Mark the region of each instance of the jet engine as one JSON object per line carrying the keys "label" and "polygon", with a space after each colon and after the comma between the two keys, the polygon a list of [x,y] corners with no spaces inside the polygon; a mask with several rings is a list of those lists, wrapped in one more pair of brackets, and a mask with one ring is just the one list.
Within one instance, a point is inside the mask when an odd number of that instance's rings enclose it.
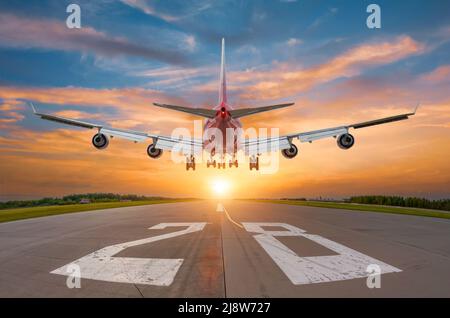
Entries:
{"label": "jet engine", "polygon": [[103,134],[99,133],[95,135],[94,135],[92,139],[92,143],[95,148],[100,149],[98,150],[105,149],[109,144],[109,140],[107,136]]}
{"label": "jet engine", "polygon": [[150,144],[147,149],[147,152],[148,156],[154,159],[156,159],[162,156],[164,150],[156,148],[154,144]]}
{"label": "jet engine", "polygon": [[354,137],[350,134],[346,133],[339,136],[338,135],[337,142],[337,143],[340,148],[345,150],[349,149],[353,146],[355,141]]}
{"label": "jet engine", "polygon": [[292,159],[297,156],[298,152],[298,148],[293,144],[291,144],[291,147],[287,149],[283,149],[282,151],[282,155],[286,158],[288,159]]}

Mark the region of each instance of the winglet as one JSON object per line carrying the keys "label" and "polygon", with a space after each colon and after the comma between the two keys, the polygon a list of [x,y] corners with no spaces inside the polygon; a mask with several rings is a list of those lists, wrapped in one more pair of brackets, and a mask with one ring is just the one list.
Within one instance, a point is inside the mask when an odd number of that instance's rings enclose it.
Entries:
{"label": "winglet", "polygon": [[420,105],[420,103],[419,101],[415,108],[413,114],[415,115]]}
{"label": "winglet", "polygon": [[38,113],[37,112],[32,102],[28,102],[28,103],[30,106],[34,114]]}

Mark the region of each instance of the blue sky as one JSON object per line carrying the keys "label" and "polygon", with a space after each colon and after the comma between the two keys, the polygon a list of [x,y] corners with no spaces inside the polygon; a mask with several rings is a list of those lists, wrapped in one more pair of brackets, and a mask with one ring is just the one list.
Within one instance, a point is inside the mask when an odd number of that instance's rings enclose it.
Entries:
{"label": "blue sky", "polygon": [[[450,3],[443,1],[377,1],[382,9],[382,30],[368,30],[365,25],[366,13],[365,8],[371,1],[183,1],[135,1],[136,5],[130,5],[131,1],[108,1],[78,1],[82,10],[82,27],[90,27],[111,37],[122,37],[139,49],[154,48],[163,55],[176,54],[180,61],[165,61],[151,55],[127,54],[126,47],[109,54],[90,46],[60,50],[44,45],[10,44],[3,38],[0,45],[0,82],[8,85],[57,86],[75,86],[99,88],[138,86],[166,91],[188,91],[190,86],[210,80],[216,75],[214,69],[218,63],[220,37],[226,37],[228,68],[236,71],[254,68],[270,68],[274,61],[300,63],[304,66],[314,65],[330,58],[359,42],[405,34],[412,36],[417,40],[440,41],[429,36],[449,24]],[[67,15],[65,8],[71,1],[9,1],[0,3],[1,14],[10,14],[23,18],[58,21],[63,24]],[[211,68],[198,76],[188,76],[181,86],[161,83],[162,76],[138,76],[146,71],[160,69],[167,66],[179,68]],[[445,45],[445,50],[439,50],[425,57],[423,63],[419,63],[412,57],[414,64],[410,72],[424,72],[450,60],[449,45]],[[392,72],[392,65],[389,66],[388,72]],[[400,63],[408,63],[407,58]]]}

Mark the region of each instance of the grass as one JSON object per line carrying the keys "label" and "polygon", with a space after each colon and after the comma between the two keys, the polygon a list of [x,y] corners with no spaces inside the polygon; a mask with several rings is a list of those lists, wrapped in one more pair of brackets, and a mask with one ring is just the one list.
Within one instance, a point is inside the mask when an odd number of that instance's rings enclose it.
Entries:
{"label": "grass", "polygon": [[183,202],[193,199],[162,199],[160,200],[137,201],[117,202],[104,202],[85,204],[59,205],[19,208],[0,210],[0,223],[24,219],[70,213],[89,211],[107,209],[125,207],[157,204]]}
{"label": "grass", "polygon": [[260,199],[251,201],[270,203],[305,206],[325,208],[341,209],[345,210],[364,211],[386,213],[399,214],[420,216],[427,217],[433,217],[437,218],[450,219],[450,212],[435,210],[424,209],[404,207],[361,204],[350,203],[328,202],[311,201],[289,200],[262,200]]}

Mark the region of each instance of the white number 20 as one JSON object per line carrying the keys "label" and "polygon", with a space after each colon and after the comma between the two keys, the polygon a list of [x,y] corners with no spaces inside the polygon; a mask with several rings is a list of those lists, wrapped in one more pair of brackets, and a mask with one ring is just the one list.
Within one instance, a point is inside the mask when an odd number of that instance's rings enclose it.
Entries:
{"label": "white number 20", "polygon": [[[256,233],[254,237],[261,246],[291,281],[295,285],[344,280],[369,276],[366,270],[368,265],[375,264],[379,266],[382,273],[397,272],[401,270],[337,243],[317,235],[307,234],[304,230],[285,223],[243,223],[244,228],[249,232]],[[206,223],[200,222],[198,223],[162,223],[154,226],[149,229],[164,229],[168,227],[187,227],[182,230],[142,239],[109,246],[89,254],[51,272],[52,274],[70,275],[69,267],[75,263],[80,269],[81,278],[115,282],[164,286],[171,285],[184,259],[134,258],[113,256],[127,248],[150,243],[204,230]],[[276,238],[282,236],[294,236],[303,237],[315,242],[337,253],[338,255],[306,257],[300,257]],[[281,231],[267,231],[262,227],[275,227],[285,228]]]}

